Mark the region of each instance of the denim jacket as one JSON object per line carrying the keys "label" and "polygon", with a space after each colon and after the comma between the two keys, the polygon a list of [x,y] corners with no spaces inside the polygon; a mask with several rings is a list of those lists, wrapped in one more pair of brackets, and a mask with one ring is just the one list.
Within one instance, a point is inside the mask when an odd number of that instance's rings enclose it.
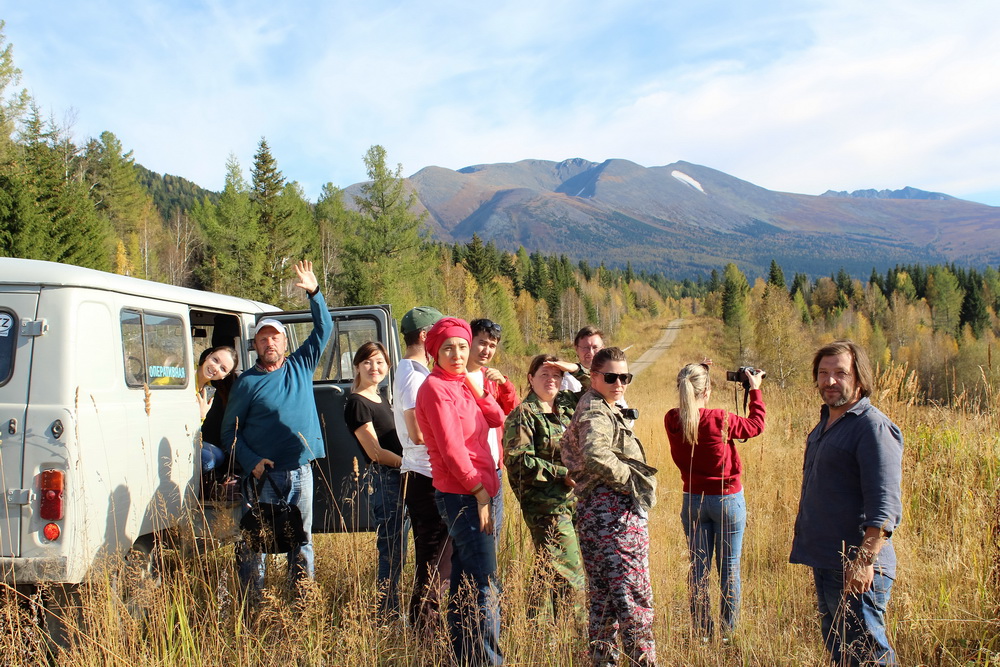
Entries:
{"label": "denim jacket", "polygon": [[[800,504],[795,524],[790,562],[825,569],[839,569],[854,547],[861,545],[866,527],[878,527],[890,535],[899,526],[902,516],[901,483],[902,435],[898,427],[866,398],[862,398],[825,431],[830,409],[823,405],[819,423],[807,437]],[[896,560],[891,539],[882,547],[874,566],[887,576],[895,578]]]}

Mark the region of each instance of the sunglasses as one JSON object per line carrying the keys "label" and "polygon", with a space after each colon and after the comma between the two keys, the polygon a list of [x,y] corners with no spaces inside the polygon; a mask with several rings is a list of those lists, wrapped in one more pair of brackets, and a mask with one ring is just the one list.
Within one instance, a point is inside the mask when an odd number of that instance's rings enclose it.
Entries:
{"label": "sunglasses", "polygon": [[498,339],[500,338],[502,330],[501,325],[488,319],[478,319],[470,322],[470,328],[474,331],[483,331],[492,337]]}
{"label": "sunglasses", "polygon": [[633,373],[606,373],[598,372],[599,375],[603,376],[604,381],[608,384],[614,384],[615,382],[620,380],[623,385],[629,385],[633,378]]}

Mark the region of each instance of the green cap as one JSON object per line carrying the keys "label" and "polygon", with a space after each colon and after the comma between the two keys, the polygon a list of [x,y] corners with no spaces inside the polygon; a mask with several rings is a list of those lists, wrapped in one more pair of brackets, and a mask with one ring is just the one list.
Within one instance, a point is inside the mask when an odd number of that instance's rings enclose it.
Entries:
{"label": "green cap", "polygon": [[412,309],[405,314],[400,321],[400,330],[405,335],[417,331],[434,324],[443,317],[442,313],[432,307],[421,306]]}

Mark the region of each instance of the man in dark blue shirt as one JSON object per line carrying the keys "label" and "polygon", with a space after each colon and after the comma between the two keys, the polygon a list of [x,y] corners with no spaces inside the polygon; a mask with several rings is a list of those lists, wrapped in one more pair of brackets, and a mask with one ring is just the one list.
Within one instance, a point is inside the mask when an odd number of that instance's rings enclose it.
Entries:
{"label": "man in dark blue shirt", "polygon": [[885,610],[896,573],[896,561],[891,536],[901,520],[901,464],[903,441],[899,427],[869,402],[874,377],[866,353],[852,341],[836,341],[818,350],[813,359],[813,376],[824,404],[819,423],[808,436],[804,462],[802,489],[790,560],[813,568],[825,645],[836,665],[894,665],[898,662],[885,634]]}
{"label": "man in dark blue shirt", "polygon": [[[300,508],[307,543],[294,547],[288,554],[288,583],[292,588],[303,578],[314,578],[314,559],[311,530],[313,493],[311,461],[326,455],[313,392],[313,374],[333,330],[332,318],[321,293],[310,260],[295,265],[298,283],[308,294],[314,328],[303,344],[291,354],[286,356],[288,342],[283,323],[273,319],[262,319],[255,328],[253,344],[258,357],[255,366],[243,373],[233,387],[223,421],[223,442],[235,442],[234,454],[244,470],[259,480],[266,470],[274,486],[267,482],[260,487],[260,502],[278,503],[275,489],[289,503]],[[254,601],[258,600],[264,582],[265,556],[253,550],[243,541],[235,548],[238,572],[242,585]]]}

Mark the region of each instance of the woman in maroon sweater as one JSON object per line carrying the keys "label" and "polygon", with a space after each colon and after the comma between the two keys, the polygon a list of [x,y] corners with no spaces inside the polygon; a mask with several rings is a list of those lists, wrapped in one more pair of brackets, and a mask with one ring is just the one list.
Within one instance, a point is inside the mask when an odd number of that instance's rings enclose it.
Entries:
{"label": "woman in maroon sweater", "polygon": [[765,408],[760,389],[762,373],[747,374],[750,386],[748,417],[742,417],[720,409],[707,409],[711,388],[708,363],[685,365],[677,376],[680,406],[669,411],[664,420],[673,460],[681,472],[684,490],[681,518],[688,541],[691,563],[689,579],[692,622],[704,640],[712,636],[713,624],[708,597],[710,568],[714,552],[721,582],[721,621],[724,641],[734,632],[738,619],[741,593],[740,562],[743,534],[746,522],[746,509],[741,480],[742,465],[734,440],[755,437],[763,431],[765,424]]}
{"label": "woman in maroon sweater", "polygon": [[459,318],[445,317],[438,321],[426,335],[425,350],[435,361],[435,367],[418,390],[415,407],[417,421],[426,443],[431,464],[436,505],[449,531],[453,547],[448,622],[456,662],[461,665],[498,665],[504,662],[499,645],[500,621],[494,518],[491,513],[491,500],[501,491],[494,461],[487,440],[488,429],[502,426],[505,416],[498,403],[468,378],[466,368],[472,337],[469,324]]}

